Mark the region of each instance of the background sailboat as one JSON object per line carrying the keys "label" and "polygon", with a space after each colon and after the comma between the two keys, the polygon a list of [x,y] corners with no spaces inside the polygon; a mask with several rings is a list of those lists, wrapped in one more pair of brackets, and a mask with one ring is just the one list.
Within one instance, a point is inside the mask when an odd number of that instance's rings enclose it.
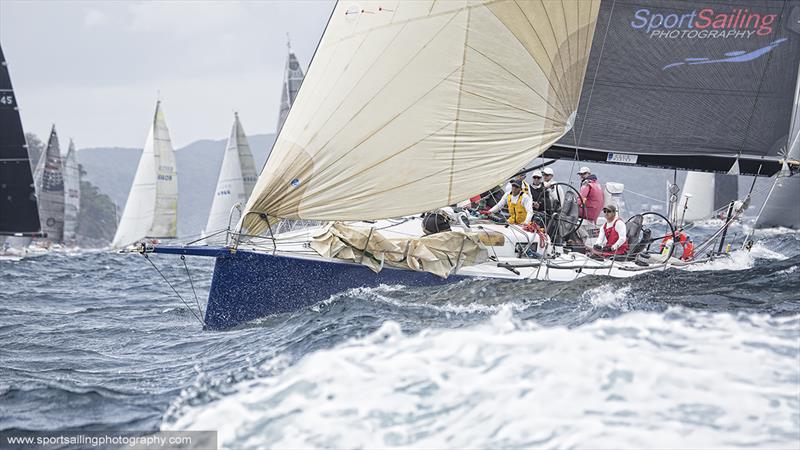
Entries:
{"label": "background sailboat", "polygon": [[63,165],[59,142],[55,126],[53,124],[44,154],[40,158],[34,173],[34,177],[39,203],[39,214],[41,222],[42,230],[47,235],[46,240],[53,243],[59,243],[63,241],[64,229],[65,199],[64,188]]}
{"label": "background sailboat", "polygon": [[[233,126],[228,140],[219,175],[214,197],[203,236],[205,236],[228,228],[233,206],[238,203],[243,206],[249,197],[257,179],[257,174],[253,156],[245,133],[240,122],[238,114],[235,112]],[[233,225],[238,221],[238,216],[233,216]]]}
{"label": "background sailboat", "polygon": [[70,138],[69,148],[65,158],[63,170],[64,174],[64,192],[65,196],[64,225],[64,233],[63,240],[66,245],[72,246],[76,245],[78,224],[78,219],[80,208],[80,171],[77,159],[77,152],[73,142]]}
{"label": "background sailboat", "polygon": [[0,45],[0,131],[0,203],[0,253],[4,253],[4,247],[22,247],[28,243],[30,236],[39,234],[41,230],[38,207],[29,155],[20,117],[17,99],[14,93],[6,60]]}
{"label": "background sailboat", "polygon": [[[686,222],[692,222],[714,218],[716,212],[723,211],[731,201],[738,199],[738,180],[736,176],[718,173],[696,172],[688,172],[681,191],[681,198],[677,207],[678,219],[682,216]],[[686,193],[691,195],[684,217],[683,215]]]}
{"label": "background sailboat", "polygon": [[[794,165],[794,169],[790,168],[789,163],[785,164],[780,173],[776,175],[772,189],[755,224],[756,228],[781,227],[800,229],[800,208],[798,208],[798,195],[800,195],[800,168],[797,167],[800,160],[800,69],[798,69],[798,79],[796,83],[790,130],[787,143],[786,159]],[[790,175],[793,169],[794,175]]]}
{"label": "background sailboat", "polygon": [[304,78],[304,74],[296,55],[292,52],[290,43],[286,42],[289,50],[285,68],[283,88],[281,96],[281,103],[276,131],[279,133],[297,96]]}
{"label": "background sailboat", "polygon": [[173,238],[177,236],[177,173],[175,165],[175,158],[161,102],[158,100],[152,123],[124,210],[112,244],[117,249],[134,243],[144,238]]}

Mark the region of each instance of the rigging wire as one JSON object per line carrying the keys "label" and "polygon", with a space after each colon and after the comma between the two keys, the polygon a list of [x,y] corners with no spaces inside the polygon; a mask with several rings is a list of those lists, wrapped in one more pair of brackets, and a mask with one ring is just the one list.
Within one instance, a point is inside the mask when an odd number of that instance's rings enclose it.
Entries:
{"label": "rigging wire", "polygon": [[159,274],[183,303],[186,307],[198,321],[201,325],[205,327],[205,324],[201,318],[195,312],[167,278],[162,272],[153,262],[149,257],[147,253],[143,253],[144,257]]}

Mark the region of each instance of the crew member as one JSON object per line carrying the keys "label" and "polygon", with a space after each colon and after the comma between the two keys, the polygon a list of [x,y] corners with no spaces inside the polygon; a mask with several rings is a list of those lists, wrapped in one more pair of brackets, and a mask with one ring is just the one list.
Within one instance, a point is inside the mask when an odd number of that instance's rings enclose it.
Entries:
{"label": "crew member", "polygon": [[535,212],[550,212],[551,208],[550,203],[547,198],[547,193],[544,185],[542,182],[542,172],[536,169],[532,174],[532,182],[529,188],[529,194],[531,197],[532,203],[532,207]]}
{"label": "crew member", "polygon": [[[694,257],[694,247],[691,239],[681,228],[677,232],[677,239],[673,237],[672,233],[668,232],[663,239],[659,250],[664,254],[668,254],[669,250],[669,246],[673,245],[678,242],[682,249],[680,259],[684,261],[691,261]],[[672,255],[676,255],[679,253],[675,250]]]}
{"label": "crew member", "polygon": [[604,201],[604,195],[596,176],[592,174],[589,168],[584,166],[579,170],[578,174],[581,178],[581,183],[580,194],[582,206],[579,211],[579,216],[594,223],[597,221]]}
{"label": "crew member", "polygon": [[523,193],[530,195],[530,188],[529,184],[525,180],[525,174],[518,174],[511,179],[505,186],[504,190],[506,194],[510,192],[512,187],[511,182],[515,180],[519,182]]}
{"label": "crew member", "polygon": [[543,183],[548,192],[551,206],[550,209],[555,211],[560,210],[562,202],[565,200],[564,191],[562,186],[556,186],[557,183],[554,179],[554,173],[553,168],[547,167],[542,170],[543,176]]}
{"label": "crew member", "polygon": [[601,209],[605,215],[606,222],[602,227],[594,245],[594,250],[605,255],[619,255],[626,254],[628,249],[627,236],[627,228],[625,222],[618,217],[616,205],[610,204]]}
{"label": "crew member", "polygon": [[530,196],[522,191],[522,185],[519,180],[515,179],[511,181],[511,191],[505,195],[497,204],[490,209],[480,211],[480,213],[485,215],[494,214],[501,210],[504,206],[508,206],[509,215],[508,219],[508,223],[513,224],[525,224],[530,222],[533,214],[532,204]]}

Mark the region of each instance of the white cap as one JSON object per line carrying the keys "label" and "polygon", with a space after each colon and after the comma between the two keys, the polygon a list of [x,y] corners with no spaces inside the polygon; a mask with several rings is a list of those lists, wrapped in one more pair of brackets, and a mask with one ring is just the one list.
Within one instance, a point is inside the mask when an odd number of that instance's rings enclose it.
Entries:
{"label": "white cap", "polygon": [[582,167],[581,167],[578,173],[579,174],[587,173],[591,173],[590,169],[588,167],[584,166]]}
{"label": "white cap", "polygon": [[543,173],[546,175],[554,175],[554,172],[552,168],[548,167],[547,167],[543,169]]}
{"label": "white cap", "polygon": [[532,177],[542,177],[542,172],[539,170],[534,170],[532,173]]}

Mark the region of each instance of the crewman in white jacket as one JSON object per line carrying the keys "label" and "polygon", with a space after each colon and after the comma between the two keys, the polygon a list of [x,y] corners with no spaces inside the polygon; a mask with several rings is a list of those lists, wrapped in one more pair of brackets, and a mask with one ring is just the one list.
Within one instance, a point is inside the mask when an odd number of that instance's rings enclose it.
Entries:
{"label": "crewman in white jacket", "polygon": [[604,207],[602,211],[605,214],[606,222],[602,227],[599,233],[594,246],[594,250],[605,255],[619,255],[626,254],[628,250],[627,235],[627,228],[625,222],[618,217],[618,211],[616,205],[610,204]]}

